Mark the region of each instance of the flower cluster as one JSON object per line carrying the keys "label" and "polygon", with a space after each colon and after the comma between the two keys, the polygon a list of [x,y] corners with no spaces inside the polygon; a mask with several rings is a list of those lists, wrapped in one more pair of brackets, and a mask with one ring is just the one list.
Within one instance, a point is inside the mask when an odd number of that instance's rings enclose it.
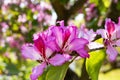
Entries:
{"label": "flower cluster", "polygon": [[97,33],[101,35],[102,37],[103,39],[104,37],[104,45],[106,48],[106,52],[109,56],[110,61],[114,61],[116,59],[118,52],[115,47],[120,46],[120,17],[119,20],[118,24],[114,24],[116,23],[110,20],[112,19],[106,19],[105,25],[105,29],[101,29],[97,30]]}
{"label": "flower cluster", "polygon": [[55,66],[59,66],[65,63],[66,62],[71,60],[73,56],[70,55],[74,52],[76,52],[73,54],[76,54],[81,57],[84,58],[88,58],[89,56],[87,49],[87,44],[90,42],[84,38],[79,38],[79,29],[75,26],[64,26],[64,22],[62,20],[60,23],[60,26],[50,26],[48,30],[45,31],[38,34],[34,34],[34,39],[33,37],[34,43],[32,44],[30,43],[23,45],[22,50],[22,54],[24,58],[27,58],[41,62],[41,64],[33,68],[32,72],[31,77],[32,80],[36,80],[43,72],[44,70],[49,64]]}
{"label": "flower cluster", "polygon": [[[22,54],[24,58],[29,58],[27,59],[35,60],[41,63],[37,66],[33,68],[31,76],[31,80],[35,80],[40,76],[41,76],[47,66],[48,65],[59,66],[67,62],[72,60],[74,56],[78,56],[82,58],[89,58],[88,50],[103,47],[107,48],[106,49],[106,53],[108,54],[110,61],[114,61],[115,60],[118,53],[118,52],[116,49],[117,46],[120,46],[120,17],[119,20],[118,24],[117,24],[110,20],[112,19],[106,19],[105,25],[105,29],[100,29],[95,32],[93,30],[89,30],[83,26],[79,29],[75,26],[64,26],[64,21],[59,21],[59,26],[50,26],[46,31],[36,34],[34,34],[33,39],[34,43],[33,44],[29,43],[22,46]],[[100,34],[104,40],[103,42],[104,45],[101,44],[101,45],[95,42],[93,42],[97,34],[99,35]]]}

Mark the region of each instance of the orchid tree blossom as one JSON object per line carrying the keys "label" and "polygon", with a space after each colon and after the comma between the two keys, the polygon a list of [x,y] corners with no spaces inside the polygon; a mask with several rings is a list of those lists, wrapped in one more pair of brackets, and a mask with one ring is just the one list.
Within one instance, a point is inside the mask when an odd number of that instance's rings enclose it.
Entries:
{"label": "orchid tree blossom", "polygon": [[43,36],[40,35],[36,37],[35,35],[34,40],[34,44],[27,44],[23,45],[22,50],[21,49],[23,57],[28,58],[32,60],[35,60],[42,63],[37,66],[33,68],[31,76],[31,80],[37,80],[37,79],[41,74],[42,76],[42,74],[44,70],[47,66],[49,64],[53,65],[54,66],[58,66],[63,64],[63,62],[64,64],[66,60],[63,55],[59,54],[54,54],[52,49],[46,46],[44,39],[43,41]]}
{"label": "orchid tree blossom", "polygon": [[[118,54],[118,52],[115,47],[120,46],[120,35],[119,37],[120,33],[120,28],[119,23],[117,24],[116,24],[110,19],[106,19],[105,25],[105,29],[100,29],[96,32],[102,36],[103,39],[104,37],[104,44],[106,48],[106,53],[108,54],[110,61],[114,61],[116,58]],[[120,22],[120,18],[119,21]]]}
{"label": "orchid tree blossom", "polygon": [[50,26],[46,31],[36,34],[34,34],[34,39],[33,37],[34,42],[33,44],[29,43],[30,44],[26,44],[22,46],[22,54],[24,58],[28,58],[32,60],[35,60],[42,63],[37,66],[33,68],[31,76],[31,80],[36,80],[41,74],[42,76],[42,74],[44,70],[47,66],[48,65],[50,64],[54,66],[59,66],[72,59],[72,55],[71,57],[72,52],[76,52],[78,57],[78,54],[80,57],[85,58],[89,57],[88,51],[86,49],[87,44],[89,43],[88,40],[87,40],[83,38],[78,38],[78,31],[77,27],[73,26],[64,26],[64,22],[63,21],[59,22],[60,24],[60,26]]}
{"label": "orchid tree blossom", "polygon": [[67,54],[71,54],[73,51],[77,52],[77,53],[80,57],[85,58],[89,57],[88,51],[86,49],[87,44],[89,43],[88,40],[87,40],[83,38],[79,38],[78,35],[78,28],[75,26],[64,26],[64,21],[61,21],[59,26],[52,26],[50,29],[52,33],[52,34],[55,38],[55,41],[53,42],[51,42],[51,45],[49,42],[49,46],[54,45],[55,45],[53,49],[57,52],[62,54],[66,56],[66,55],[69,56],[71,56]]}
{"label": "orchid tree blossom", "polygon": [[[88,40],[89,42],[89,44],[87,45],[90,50],[92,49],[96,49],[104,46],[105,45],[95,42],[94,40],[97,34],[97,33],[93,31],[93,29],[88,30],[85,26],[86,25],[81,25],[80,30],[79,28],[79,33],[78,37],[80,38],[84,38]],[[93,47],[93,45],[94,45],[94,46]]]}

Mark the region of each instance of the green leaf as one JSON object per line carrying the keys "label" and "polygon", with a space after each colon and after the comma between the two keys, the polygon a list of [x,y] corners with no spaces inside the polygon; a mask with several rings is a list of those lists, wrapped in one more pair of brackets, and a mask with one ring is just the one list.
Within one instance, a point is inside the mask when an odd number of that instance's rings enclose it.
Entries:
{"label": "green leaf", "polygon": [[97,5],[99,4],[99,0],[90,0],[90,3],[93,3]]}
{"label": "green leaf", "polygon": [[105,50],[99,50],[91,52],[90,53],[90,58],[86,59],[86,69],[91,79],[92,80],[98,80],[98,76],[100,68],[104,60],[106,55],[105,54]]}
{"label": "green leaf", "polygon": [[40,76],[38,80],[46,80],[46,77],[47,71],[48,70],[44,71],[44,73]]}
{"label": "green leaf", "polygon": [[103,3],[106,8],[110,7],[111,1],[112,0],[102,0]]}
{"label": "green leaf", "polygon": [[64,78],[65,76],[70,63],[65,63],[64,65],[60,66],[50,66],[50,68],[47,73],[46,78],[46,80],[64,80]]}

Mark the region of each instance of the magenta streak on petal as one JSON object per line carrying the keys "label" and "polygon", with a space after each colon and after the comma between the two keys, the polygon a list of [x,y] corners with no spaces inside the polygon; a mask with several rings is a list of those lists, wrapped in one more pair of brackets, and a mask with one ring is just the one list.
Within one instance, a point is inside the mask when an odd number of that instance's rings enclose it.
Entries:
{"label": "magenta streak on petal", "polygon": [[45,54],[45,45],[43,40],[41,36],[39,36],[38,39],[35,39],[34,42],[35,47],[40,51],[42,56],[45,58],[46,57]]}
{"label": "magenta streak on petal", "polygon": [[109,19],[106,20],[106,25],[105,23],[109,36],[109,38],[114,31],[115,29],[115,24]]}
{"label": "magenta streak on petal", "polygon": [[67,28],[64,33],[64,39],[63,46],[64,46],[69,38],[70,34],[71,34],[69,30]]}
{"label": "magenta streak on petal", "polygon": [[37,80],[37,78],[43,74],[44,70],[46,67],[47,66],[46,63],[42,62],[44,63],[42,63],[37,66],[36,66],[32,69],[32,73],[30,77],[31,79],[32,80]]}
{"label": "magenta streak on petal", "polygon": [[63,37],[64,39],[63,34],[63,29],[60,27],[54,27],[51,29],[53,33],[53,37],[54,35],[56,37],[56,41],[59,47],[62,48],[63,44]]}
{"label": "magenta streak on petal", "polygon": [[77,37],[78,37],[77,34],[77,27],[73,26],[69,26],[71,27],[68,27],[70,32],[70,37],[69,35],[68,43],[69,43],[74,39]]}

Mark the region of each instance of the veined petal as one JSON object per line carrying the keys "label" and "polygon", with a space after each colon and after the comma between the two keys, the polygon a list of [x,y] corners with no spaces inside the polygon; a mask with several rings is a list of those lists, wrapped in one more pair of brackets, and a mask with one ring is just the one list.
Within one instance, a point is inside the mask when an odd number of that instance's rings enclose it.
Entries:
{"label": "veined petal", "polygon": [[96,35],[96,34],[92,29],[88,31],[87,34],[88,35],[87,38],[84,39],[87,39],[90,43],[93,39],[94,41],[94,39]]}
{"label": "veined petal", "polygon": [[88,44],[89,49],[94,49],[104,47],[104,45],[96,42],[92,42]]}
{"label": "veined petal", "polygon": [[65,56],[66,61],[68,61],[73,57],[71,56],[67,53],[63,53],[64,58]]}
{"label": "veined petal", "polygon": [[45,54],[48,59],[52,54],[53,52],[53,50],[48,47],[46,47]]}
{"label": "veined petal", "polygon": [[87,45],[89,43],[86,39],[82,38],[77,38],[75,39],[70,43],[68,47],[70,51],[71,50],[77,50],[85,47],[85,45]]}
{"label": "veined petal", "polygon": [[116,45],[120,47],[120,39],[116,41],[115,44]]}
{"label": "veined petal", "polygon": [[80,49],[76,51],[82,58],[89,58],[89,56],[88,51],[83,48],[84,49]]}
{"label": "veined petal", "polygon": [[63,37],[64,39],[63,35],[63,31],[61,27],[54,27],[50,30],[52,30],[53,34],[56,38],[56,41],[60,48],[62,48],[63,42],[64,41]]}
{"label": "veined petal", "polygon": [[53,65],[54,66],[59,66],[65,63],[66,62],[66,58],[62,55],[60,54],[56,54],[55,56],[50,59],[49,58],[49,63]]}
{"label": "veined petal", "polygon": [[41,36],[38,37],[38,38],[34,40],[34,44],[36,48],[40,51],[42,56],[45,57],[45,44]]}
{"label": "veined petal", "polygon": [[71,27],[68,27],[68,29],[70,33],[69,40],[68,38],[68,43],[72,42],[71,41],[77,37],[77,27],[73,26],[69,26]]}
{"label": "veined petal", "polygon": [[46,43],[46,45],[54,51],[59,51],[60,49],[59,45],[57,44],[55,40],[52,40]]}
{"label": "veined petal", "polygon": [[110,61],[114,61],[116,59],[118,52],[117,53],[116,49],[113,48],[112,45],[108,45],[107,48],[106,52],[109,56]]}
{"label": "veined petal", "polygon": [[46,63],[42,62],[44,63],[41,63],[41,64],[37,66],[32,69],[32,73],[30,77],[31,79],[32,80],[37,80],[38,77],[41,76],[44,71],[44,70],[46,67],[47,66]]}
{"label": "veined petal", "polygon": [[98,31],[97,29],[97,34],[101,35],[103,37],[101,38],[107,39],[107,31],[103,29],[99,29]]}
{"label": "veined petal", "polygon": [[106,31],[107,30],[109,35],[110,35],[114,32],[115,28],[115,24],[112,20],[111,22],[111,19],[106,19],[105,26]]}
{"label": "veined petal", "polygon": [[28,58],[32,60],[42,60],[42,59],[39,53],[40,53],[40,52],[36,50],[34,46],[31,44],[27,44],[22,46],[22,50],[20,51],[22,51],[22,55],[24,58]]}

